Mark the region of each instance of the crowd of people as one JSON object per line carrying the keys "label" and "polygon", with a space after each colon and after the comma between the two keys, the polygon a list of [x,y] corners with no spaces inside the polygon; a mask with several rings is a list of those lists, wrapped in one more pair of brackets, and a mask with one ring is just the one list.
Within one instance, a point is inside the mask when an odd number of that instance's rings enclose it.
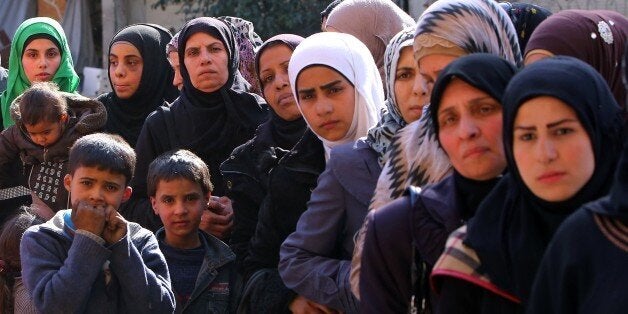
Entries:
{"label": "crowd of people", "polygon": [[389,0],[334,0],[321,14],[321,32],[305,37],[283,33],[262,41],[250,22],[236,17],[201,17],[190,20],[174,35],[162,26],[146,23],[126,26],[111,39],[108,50],[108,76],[113,90],[90,100],[76,92],[79,84],[64,31],[54,19],[39,17],[23,21],[12,39],[8,71],[0,68],[0,79],[6,78],[0,101],[3,129],[0,138],[0,313],[585,313],[623,313],[628,305],[628,270],[628,137],[626,133],[628,74],[628,19],[620,13],[602,10],[565,10],[553,13],[537,5],[486,0],[437,0],[416,21]]}

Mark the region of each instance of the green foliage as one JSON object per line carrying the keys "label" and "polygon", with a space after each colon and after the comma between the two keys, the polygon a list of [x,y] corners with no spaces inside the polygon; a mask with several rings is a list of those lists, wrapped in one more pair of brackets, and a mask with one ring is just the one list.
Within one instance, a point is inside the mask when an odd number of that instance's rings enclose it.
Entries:
{"label": "green foliage", "polygon": [[153,8],[171,6],[178,6],[180,10],[176,13],[185,15],[186,20],[201,16],[230,16],[239,17],[250,21],[254,24],[255,30],[264,40],[279,33],[292,33],[307,36],[320,31],[320,13],[332,0],[200,0],[196,1],[190,0],[155,0],[152,6]]}

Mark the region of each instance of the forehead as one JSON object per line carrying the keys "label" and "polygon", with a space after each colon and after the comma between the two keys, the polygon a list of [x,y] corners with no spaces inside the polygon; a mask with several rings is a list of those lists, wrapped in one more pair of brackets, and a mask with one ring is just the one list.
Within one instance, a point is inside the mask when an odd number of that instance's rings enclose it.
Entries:
{"label": "forehead", "polygon": [[542,124],[554,122],[558,119],[572,119],[579,120],[578,116],[573,108],[563,101],[557,98],[550,96],[538,96],[530,99],[524,102],[518,109],[515,119],[516,123],[529,124]]}
{"label": "forehead", "polygon": [[169,180],[163,179],[165,178],[158,179],[156,187],[156,194],[175,194],[182,193],[186,194],[193,193],[202,193],[202,189],[200,184],[192,180],[185,178],[181,177],[177,177]]}
{"label": "forehead", "polygon": [[33,124],[24,124],[24,128],[28,131],[27,132],[33,133],[37,133],[46,130],[51,129],[59,125],[59,122],[40,121],[40,122]]}
{"label": "forehead", "polygon": [[276,63],[282,63],[289,59],[292,55],[293,51],[285,44],[279,42],[263,50],[259,57],[259,63],[260,69],[262,69]]}
{"label": "forehead", "polygon": [[52,48],[57,48],[57,47],[51,40],[44,38],[39,38],[33,40],[26,46],[24,50],[46,50]]}
{"label": "forehead", "polygon": [[445,89],[438,105],[439,113],[447,109],[465,107],[473,100],[485,97],[490,97],[493,99],[489,94],[481,90],[458,78],[452,78],[445,88]]}
{"label": "forehead", "polygon": [[327,66],[321,65],[314,65],[304,69],[298,74],[296,82],[300,89],[306,89],[315,88],[328,83],[338,80],[342,81],[347,82],[343,75],[334,69]]}
{"label": "forehead", "polygon": [[430,73],[437,72],[442,70],[450,63],[454,60],[458,58],[458,57],[450,55],[442,54],[431,54],[425,56],[418,60],[419,70],[423,73]]}
{"label": "forehead", "polygon": [[218,43],[224,46],[224,45],[221,40],[220,40],[212,35],[209,34],[204,32],[198,32],[193,34],[187,39],[186,44],[186,48],[193,47],[203,46]]}
{"label": "forehead", "polygon": [[135,46],[129,42],[125,41],[118,41],[120,42],[115,42],[111,47],[110,54],[113,54],[119,57],[123,57],[129,55],[140,56],[139,50],[138,50],[136,46]]}
{"label": "forehead", "polygon": [[122,174],[112,172],[109,170],[103,169],[99,167],[93,166],[86,166],[80,165],[74,170],[73,179],[89,178],[98,181],[103,181],[116,183],[122,186],[124,186],[126,182],[126,177]]}

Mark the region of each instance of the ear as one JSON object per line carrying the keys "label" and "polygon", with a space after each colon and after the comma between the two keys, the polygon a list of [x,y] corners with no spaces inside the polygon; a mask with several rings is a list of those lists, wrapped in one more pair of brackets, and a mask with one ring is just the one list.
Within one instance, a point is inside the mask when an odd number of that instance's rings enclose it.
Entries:
{"label": "ear", "polygon": [[150,200],[153,211],[155,215],[159,216],[159,215],[156,204],[157,204],[157,200],[156,197],[152,196],[151,195]]}
{"label": "ear", "polygon": [[132,188],[130,186],[126,186],[122,198],[121,202],[125,202],[128,201],[132,194]]}
{"label": "ear", "polygon": [[211,193],[212,192],[208,191],[205,196],[205,201],[206,207],[209,207],[209,202],[211,199]]}
{"label": "ear", "polygon": [[72,175],[70,174],[66,174],[64,178],[64,186],[67,191],[70,192],[71,190]]}
{"label": "ear", "polygon": [[65,124],[68,120],[68,116],[65,112],[64,114],[62,114],[60,118],[60,122]]}

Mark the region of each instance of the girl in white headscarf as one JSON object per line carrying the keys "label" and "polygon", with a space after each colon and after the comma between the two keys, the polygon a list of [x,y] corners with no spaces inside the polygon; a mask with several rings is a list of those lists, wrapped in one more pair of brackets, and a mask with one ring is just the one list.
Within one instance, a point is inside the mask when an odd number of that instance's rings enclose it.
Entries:
{"label": "girl in white headscarf", "polygon": [[337,33],[319,33],[306,38],[295,50],[289,63],[289,75],[291,86],[299,107],[310,128],[322,140],[326,153],[326,170],[318,177],[318,184],[312,193],[306,210],[299,219],[295,231],[284,242],[280,251],[279,272],[286,286],[302,296],[324,306],[346,313],[355,313],[359,311],[359,306],[349,287],[350,261],[354,247],[353,238],[363,221],[381,168],[377,152],[370,147],[363,138],[377,122],[384,103],[384,94],[380,76],[374,61],[366,46],[352,35]]}

